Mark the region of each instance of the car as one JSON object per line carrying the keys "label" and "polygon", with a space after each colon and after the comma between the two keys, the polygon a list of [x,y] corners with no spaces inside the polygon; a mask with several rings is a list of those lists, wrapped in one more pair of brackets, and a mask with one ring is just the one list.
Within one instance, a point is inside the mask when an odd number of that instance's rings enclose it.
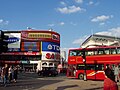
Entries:
{"label": "car", "polygon": [[41,76],[54,76],[58,75],[58,71],[56,69],[50,68],[52,69],[44,69],[40,71],[38,71],[38,75]]}

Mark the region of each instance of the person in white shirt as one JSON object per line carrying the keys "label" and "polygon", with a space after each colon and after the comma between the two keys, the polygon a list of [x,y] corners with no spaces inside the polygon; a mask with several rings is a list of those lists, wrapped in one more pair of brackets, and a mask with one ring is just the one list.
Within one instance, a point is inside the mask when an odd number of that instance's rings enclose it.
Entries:
{"label": "person in white shirt", "polygon": [[10,66],[8,72],[9,81],[10,83],[13,78],[12,77],[13,72],[13,68],[14,67]]}
{"label": "person in white shirt", "polygon": [[119,70],[118,65],[115,65],[114,71],[115,79],[116,82],[119,82]]}

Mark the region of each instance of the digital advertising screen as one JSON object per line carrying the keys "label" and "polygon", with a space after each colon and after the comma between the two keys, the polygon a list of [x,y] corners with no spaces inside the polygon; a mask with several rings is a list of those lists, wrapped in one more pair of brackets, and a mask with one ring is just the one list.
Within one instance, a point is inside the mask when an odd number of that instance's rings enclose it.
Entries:
{"label": "digital advertising screen", "polygon": [[21,49],[21,51],[39,51],[40,49],[40,43],[38,42],[22,42]]}
{"label": "digital advertising screen", "polygon": [[46,51],[55,52],[60,52],[60,44],[52,42],[42,42],[42,51]]}
{"label": "digital advertising screen", "polygon": [[16,51],[20,51],[20,47],[21,37],[21,33],[5,33],[5,35],[9,36],[7,43],[8,41],[8,51],[12,51],[10,52]]}

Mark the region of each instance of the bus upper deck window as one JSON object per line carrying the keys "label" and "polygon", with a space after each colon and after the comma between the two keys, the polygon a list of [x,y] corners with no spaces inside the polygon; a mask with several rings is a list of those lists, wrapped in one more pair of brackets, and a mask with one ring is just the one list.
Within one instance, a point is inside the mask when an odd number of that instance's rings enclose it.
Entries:
{"label": "bus upper deck window", "polygon": [[70,56],[76,56],[76,52],[74,51],[70,51]]}
{"label": "bus upper deck window", "polygon": [[70,56],[74,56],[74,53],[70,53]]}
{"label": "bus upper deck window", "polygon": [[81,56],[82,54],[83,53],[79,52],[78,51],[77,56]]}
{"label": "bus upper deck window", "polygon": [[110,53],[109,49],[105,49],[105,54],[110,54]]}
{"label": "bus upper deck window", "polygon": [[103,51],[99,51],[98,54],[104,54]]}
{"label": "bus upper deck window", "polygon": [[116,49],[111,49],[111,54],[116,54]]}
{"label": "bus upper deck window", "polygon": [[117,48],[117,54],[120,54],[120,48]]}

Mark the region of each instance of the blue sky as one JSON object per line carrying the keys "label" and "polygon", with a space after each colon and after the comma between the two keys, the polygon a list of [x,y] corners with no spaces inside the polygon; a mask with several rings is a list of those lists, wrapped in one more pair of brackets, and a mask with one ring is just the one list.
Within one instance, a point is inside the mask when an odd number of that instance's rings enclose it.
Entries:
{"label": "blue sky", "polygon": [[0,29],[3,30],[24,30],[28,27],[39,30],[47,30],[51,28],[55,31],[59,33],[61,36],[61,47],[62,49],[75,48],[80,47],[80,44],[88,37],[93,34],[98,33],[104,35],[116,36],[120,37],[120,8],[119,3],[120,5],[120,0],[0,0]]}

